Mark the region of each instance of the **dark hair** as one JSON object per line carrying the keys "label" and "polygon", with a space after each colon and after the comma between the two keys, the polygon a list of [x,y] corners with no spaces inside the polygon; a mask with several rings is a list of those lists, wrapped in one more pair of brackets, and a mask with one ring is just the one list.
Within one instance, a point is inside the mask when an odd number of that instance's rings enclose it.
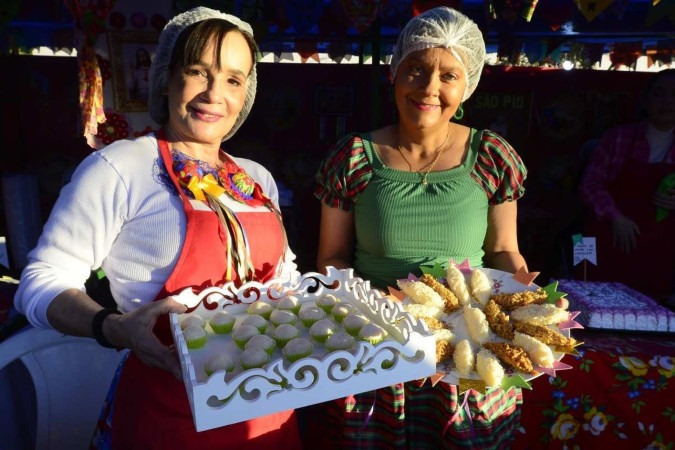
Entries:
{"label": "dark hair", "polygon": [[239,32],[245,39],[248,44],[251,54],[253,65],[257,61],[256,56],[259,52],[257,45],[251,35],[239,29],[236,25],[221,19],[208,19],[189,26],[181,32],[174,46],[169,67],[169,73],[178,67],[185,67],[197,63],[201,58],[205,49],[211,38],[216,38],[216,44],[214,47],[214,58],[216,69],[221,69],[221,63],[219,55],[219,50],[225,35],[232,31]]}
{"label": "dark hair", "polygon": [[650,77],[645,86],[642,96],[642,102],[640,106],[639,116],[642,120],[647,117],[647,112],[646,105],[650,94],[652,89],[657,82],[666,77],[671,76],[675,76],[675,69],[666,69],[655,73]]}

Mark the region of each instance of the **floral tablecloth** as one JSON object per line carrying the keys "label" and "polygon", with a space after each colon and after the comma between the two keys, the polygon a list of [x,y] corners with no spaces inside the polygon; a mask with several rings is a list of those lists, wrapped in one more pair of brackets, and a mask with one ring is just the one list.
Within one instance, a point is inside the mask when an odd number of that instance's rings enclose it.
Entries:
{"label": "floral tablecloth", "polygon": [[542,376],[532,382],[533,390],[524,390],[522,426],[513,446],[513,450],[536,449],[609,449],[614,450],[675,449],[675,335],[576,330],[574,336],[585,343],[578,348],[580,356],[565,355],[563,362],[572,366],[572,370],[558,371],[555,377]]}

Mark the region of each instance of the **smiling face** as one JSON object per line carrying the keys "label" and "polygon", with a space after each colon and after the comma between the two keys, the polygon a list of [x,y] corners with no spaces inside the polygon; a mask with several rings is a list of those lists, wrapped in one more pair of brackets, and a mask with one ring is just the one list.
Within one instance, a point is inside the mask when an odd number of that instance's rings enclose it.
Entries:
{"label": "smiling face", "polygon": [[403,61],[398,68],[394,84],[395,99],[399,115],[400,122],[403,127],[423,130],[446,129],[448,123],[460,105],[466,86],[466,79],[462,65],[459,60],[455,58],[449,50],[442,48],[430,48],[410,53]]}
{"label": "smiling face", "polygon": [[666,74],[662,74],[651,86],[646,96],[646,109],[649,122],[655,127],[664,131],[675,127],[675,70],[671,70]]}
{"label": "smiling face", "polygon": [[169,119],[167,124],[170,134],[178,141],[219,146],[223,138],[232,128],[244,105],[247,91],[247,79],[253,64],[250,47],[243,35],[237,31],[230,31],[224,37],[219,51],[215,51],[216,40],[211,38],[208,42],[199,61],[193,64],[175,68],[171,71],[168,87],[168,101]]}

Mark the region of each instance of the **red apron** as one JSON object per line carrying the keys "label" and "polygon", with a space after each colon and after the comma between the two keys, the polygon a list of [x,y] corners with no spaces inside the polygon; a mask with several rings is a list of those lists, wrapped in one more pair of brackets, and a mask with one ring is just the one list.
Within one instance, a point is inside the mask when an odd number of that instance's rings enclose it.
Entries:
{"label": "red apron", "polygon": [[[230,448],[235,449],[280,449],[289,450],[301,448],[295,413],[291,410],[211,430],[196,432],[184,384],[162,369],[148,367],[132,353],[122,372],[113,406],[112,425],[112,448],[126,450],[135,449],[144,450],[159,449],[176,450],[197,449],[201,450]],[[180,186],[172,170],[172,160],[167,143],[158,136],[160,151],[165,166],[182,199],[187,219],[185,242],[174,270],[157,296],[158,300],[177,293],[186,287],[192,287],[197,291],[207,287],[222,284],[226,266],[225,238],[218,216],[212,211],[195,210]],[[270,212],[236,213],[248,236],[251,256],[256,272],[256,279],[263,281],[272,277],[284,249],[283,232],[274,213]],[[167,315],[159,318],[154,331],[163,343],[169,345],[173,343]]]}
{"label": "red apron", "polygon": [[627,255],[613,245],[613,235],[610,222],[598,222],[594,217],[588,220],[584,236],[596,236],[597,258],[597,266],[589,265],[587,269],[588,279],[598,281],[613,281],[620,282],[657,300],[665,298],[673,293],[675,278],[675,240],[673,236],[675,229],[675,212],[671,212],[665,220],[656,223],[656,208],[651,199],[661,179],[668,174],[675,172],[675,165],[667,163],[649,163],[632,159],[627,161],[623,168],[608,190],[621,212],[636,223],[640,231],[637,237],[637,248]]}

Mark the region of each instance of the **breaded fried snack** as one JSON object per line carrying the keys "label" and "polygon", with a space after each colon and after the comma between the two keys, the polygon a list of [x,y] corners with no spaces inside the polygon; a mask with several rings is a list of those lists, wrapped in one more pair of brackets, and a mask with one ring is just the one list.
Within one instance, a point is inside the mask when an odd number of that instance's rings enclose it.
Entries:
{"label": "breaded fried snack", "polygon": [[517,370],[527,374],[537,374],[534,370],[533,365],[526,351],[521,347],[511,345],[505,342],[491,342],[486,344],[483,346],[493,352],[499,359]]}
{"label": "breaded fried snack", "polygon": [[437,340],[436,345],[436,363],[443,362],[449,359],[453,356],[454,348],[449,342],[442,340]]}
{"label": "breaded fried snack", "polygon": [[513,293],[492,294],[489,299],[493,300],[504,310],[510,311],[529,304],[543,304],[547,298],[547,293],[540,288],[535,291],[524,291]]}
{"label": "breaded fried snack", "polygon": [[460,308],[459,300],[453,292],[429,274],[425,274],[420,277],[420,281],[427,285],[440,295],[444,302],[444,312],[448,314],[455,311]]}
{"label": "breaded fried snack", "polygon": [[546,326],[517,321],[513,321],[513,328],[517,331],[531,336],[541,342],[548,345],[560,346],[566,348],[572,348],[578,343],[575,339],[565,336],[559,332],[552,329]]}
{"label": "breaded fried snack", "polygon": [[494,333],[503,338],[510,341],[514,336],[514,330],[508,316],[502,312],[498,305],[493,300],[489,300],[485,307],[484,312],[485,316],[490,328]]}

